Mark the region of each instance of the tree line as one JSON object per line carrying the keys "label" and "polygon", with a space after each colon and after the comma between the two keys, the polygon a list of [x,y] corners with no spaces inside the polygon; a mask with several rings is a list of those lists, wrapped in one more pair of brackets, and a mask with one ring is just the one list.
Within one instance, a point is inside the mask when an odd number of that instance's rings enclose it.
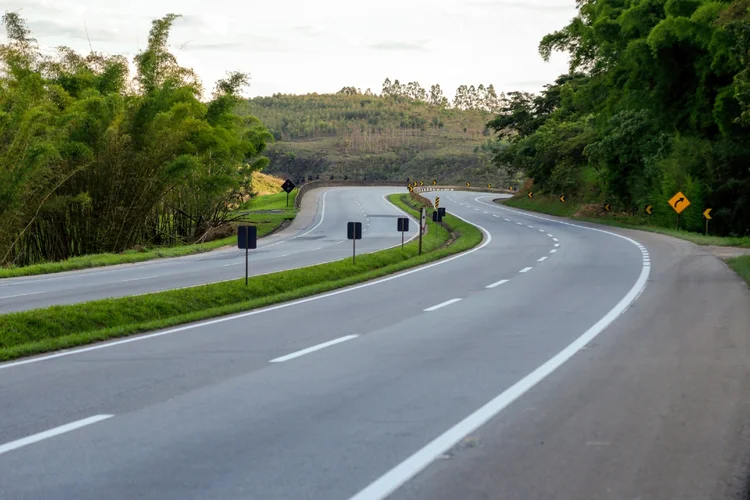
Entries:
{"label": "tree line", "polygon": [[697,231],[702,228],[702,209],[714,208],[713,227],[725,234],[744,235],[750,233],[750,0],[578,0],[578,15],[564,28],[543,38],[540,44],[541,57],[548,59],[554,50],[570,54],[570,70],[537,95],[521,92],[508,93],[496,118],[488,124],[499,136],[491,145],[495,162],[510,173],[525,172],[539,189],[558,194],[574,194],[589,202],[611,202],[619,210],[642,213],[645,205],[654,205],[653,223],[675,225],[675,215],[666,203],[678,190],[686,194],[694,206],[683,215],[682,225]]}
{"label": "tree line", "polygon": [[[382,86],[381,97],[390,98],[396,100],[412,100],[443,108],[451,107],[462,110],[479,110],[489,112],[498,112],[505,97],[503,94],[498,95],[492,83],[485,87],[484,84],[475,85],[460,85],[457,89],[452,103],[445,95],[439,84],[430,85],[429,91],[422,87],[419,82],[414,81],[403,84],[397,79],[393,80],[386,78]],[[368,88],[364,93],[358,88],[351,86],[345,86],[337,93],[343,95],[361,95],[371,97],[379,96]]]}
{"label": "tree line", "polygon": [[138,245],[196,241],[209,237],[212,229],[228,221],[232,207],[251,192],[251,173],[269,162],[261,154],[271,136],[256,117],[237,115],[234,110],[249,77],[236,71],[218,82],[209,101],[202,100],[202,84],[191,70],[181,67],[168,49],[169,30],[178,16],[171,14],[152,22],[147,47],[134,58],[135,74],[130,76],[127,58],[96,53],[80,54],[62,46],[53,57],[43,55],[24,19],[16,12],[7,12],[2,18],[8,42],[0,47],[0,264],[20,265],[100,252],[118,252]]}

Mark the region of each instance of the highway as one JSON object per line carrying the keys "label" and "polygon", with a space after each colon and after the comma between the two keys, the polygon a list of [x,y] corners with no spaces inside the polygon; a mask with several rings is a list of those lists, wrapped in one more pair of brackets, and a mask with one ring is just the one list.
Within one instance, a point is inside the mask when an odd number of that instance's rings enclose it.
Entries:
{"label": "highway", "polygon": [[389,277],[299,301],[61,353],[0,364],[0,499],[378,499],[390,496],[397,499],[673,499],[744,498],[748,465],[750,366],[750,291],[722,262],[692,244],[656,234],[610,229],[517,211],[495,205],[489,193],[436,193],[448,211],[479,226],[486,235],[482,244],[472,251]]}
{"label": "highway", "polygon": [[[396,218],[403,214],[385,199],[385,195],[395,192],[394,188],[324,188],[311,191],[304,197],[299,215],[289,227],[258,242],[258,249],[250,251],[250,275],[256,275],[338,260],[351,255],[352,249],[346,238],[346,224],[350,221],[362,222],[365,236],[356,249],[363,254],[400,244],[402,235],[396,231]],[[20,278],[0,279],[0,313],[25,310],[61,304],[69,304],[104,298],[134,295],[192,286],[244,277],[245,252],[236,248],[229,248],[195,255],[47,275]],[[407,238],[414,236],[416,231],[412,223]]]}

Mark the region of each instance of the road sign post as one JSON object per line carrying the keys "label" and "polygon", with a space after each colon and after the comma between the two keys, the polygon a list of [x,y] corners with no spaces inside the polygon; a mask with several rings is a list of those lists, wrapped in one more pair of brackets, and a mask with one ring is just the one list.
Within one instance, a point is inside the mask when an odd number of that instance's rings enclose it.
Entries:
{"label": "road sign post", "polygon": [[419,252],[418,250],[419,255],[422,255],[422,246],[423,235],[426,223],[426,211],[424,207],[421,207],[420,211],[419,228]]}
{"label": "road sign post", "polygon": [[347,238],[353,241],[353,264],[357,263],[356,262],[356,240],[362,239],[362,222],[348,222],[347,227]]}
{"label": "road sign post", "polygon": [[404,243],[404,233],[409,231],[409,219],[405,217],[399,217],[398,220],[397,226],[397,230],[401,232],[402,236],[402,249],[403,251]]}
{"label": "road sign post", "polygon": [[442,216],[439,210],[435,210],[432,214],[432,221],[436,223],[435,226],[435,240],[437,243],[437,235],[438,231],[437,227],[437,223],[440,223],[442,220]]}
{"label": "road sign post", "polygon": [[245,249],[245,283],[248,287],[249,265],[249,249],[257,249],[257,226],[240,226],[238,229],[238,249]]}
{"label": "road sign post", "polygon": [[281,187],[285,191],[287,196],[286,205],[288,208],[289,204],[289,194],[293,191],[296,186],[295,185],[290,179],[286,179],[284,183],[283,183]]}
{"label": "road sign post", "polygon": [[690,200],[681,192],[679,192],[669,200],[669,204],[675,211],[677,215],[676,220],[676,228],[679,229],[679,217],[682,212],[691,205]]}
{"label": "road sign post", "polygon": [[713,220],[710,214],[712,210],[712,208],[707,208],[703,213],[705,220],[705,234],[708,235],[709,233],[709,220]]}

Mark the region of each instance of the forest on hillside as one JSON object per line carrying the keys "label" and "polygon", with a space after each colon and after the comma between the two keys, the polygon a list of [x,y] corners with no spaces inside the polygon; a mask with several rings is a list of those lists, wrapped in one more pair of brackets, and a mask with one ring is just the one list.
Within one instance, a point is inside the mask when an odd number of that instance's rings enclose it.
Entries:
{"label": "forest on hillside", "polygon": [[702,210],[713,207],[712,227],[724,234],[747,235],[750,231],[750,0],[578,0],[578,14],[567,26],[543,38],[539,51],[546,60],[554,50],[570,54],[570,70],[537,95],[520,92],[509,92],[491,126],[498,138],[492,145],[495,164],[512,174],[522,172],[534,180],[535,190],[572,196],[587,202],[611,202],[618,210],[641,213],[648,203],[654,206],[653,222],[667,226],[675,225],[675,215],[666,202],[678,191],[682,191],[693,204],[682,216],[681,226],[700,231],[703,225]]}
{"label": "forest on hillside", "polygon": [[491,163],[491,155],[484,154],[482,147],[491,135],[486,123],[501,109],[502,95],[498,95],[492,85],[461,85],[450,102],[436,83],[426,90],[417,82],[401,83],[397,80],[386,79],[379,94],[349,86],[334,94],[277,95],[249,99],[238,112],[256,116],[268,127],[276,141],[266,150],[270,161],[269,172],[296,178],[312,176],[362,178],[366,177],[393,180],[422,177],[438,178],[445,183],[471,180],[501,183],[507,175]]}
{"label": "forest on hillside", "polygon": [[134,57],[135,75],[130,76],[128,61],[122,56],[108,56],[94,52],[82,55],[62,46],[54,57],[44,56],[20,14],[11,11],[2,17],[8,42],[0,47],[0,265],[21,265],[101,252],[117,252],[140,245],[197,241],[209,237],[213,229],[228,221],[232,208],[251,192],[252,172],[264,168],[269,160],[261,155],[271,135],[256,118],[233,112],[248,76],[233,72],[217,83],[210,100],[204,101],[202,84],[191,70],[181,67],[168,49],[168,38],[175,14],[153,21],[147,48]]}

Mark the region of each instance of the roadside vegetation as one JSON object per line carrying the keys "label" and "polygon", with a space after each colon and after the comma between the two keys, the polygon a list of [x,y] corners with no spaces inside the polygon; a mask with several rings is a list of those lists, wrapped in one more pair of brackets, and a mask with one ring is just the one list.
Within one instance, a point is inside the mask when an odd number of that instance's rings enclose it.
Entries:
{"label": "roadside vegetation", "polygon": [[[0,316],[0,361],[75,346],[256,308],[336,289],[390,274],[470,249],[482,241],[482,233],[476,228],[450,215],[443,222],[450,230],[428,221],[430,237],[425,238],[423,243],[424,255],[417,255],[417,241],[411,241],[406,246],[358,256],[354,265],[350,259],[308,267],[303,271],[293,270],[249,278],[249,286],[245,286],[244,279],[216,284],[131,297],[101,300],[66,306],[58,306]],[[393,195],[390,200],[416,216],[416,212],[407,206],[401,195]],[[451,245],[444,246],[451,239]]]}
{"label": "roadside vegetation", "polygon": [[750,256],[742,256],[734,258],[727,259],[727,264],[748,282],[748,285],[750,285]]}
{"label": "roadside vegetation", "polygon": [[134,75],[130,75],[130,62],[124,56],[95,53],[79,54],[63,46],[51,57],[42,50],[18,12],[6,12],[2,19],[8,42],[0,47],[0,266],[23,266],[103,253],[118,254],[139,247],[160,247],[204,242],[221,234],[221,228],[232,221],[233,210],[253,194],[252,174],[269,164],[262,154],[271,135],[256,117],[234,112],[249,78],[244,73],[232,72],[216,84],[207,101],[202,83],[190,69],[181,67],[168,49],[169,29],[179,16],[170,14],[153,22],[146,48],[133,58]]}
{"label": "roadside vegetation", "polygon": [[[578,2],[578,15],[565,27],[542,38],[539,49],[544,60],[557,50],[570,56],[570,69],[537,95],[520,92],[509,92],[491,126],[497,137],[488,147],[494,148],[494,162],[508,173],[534,179],[527,187],[538,195],[566,196],[582,205],[611,203],[614,213],[642,214],[646,205],[653,205],[653,215],[647,219],[639,215],[627,218],[628,223],[674,229],[677,216],[667,202],[680,190],[693,203],[680,216],[680,228],[699,234],[704,230],[703,210],[712,208],[711,232],[718,235],[744,237],[750,234],[750,12],[749,0],[596,0]],[[543,209],[561,215],[571,215],[576,207],[535,200],[524,208]],[[526,201],[518,199],[508,204],[522,207]],[[608,222],[610,215],[593,214]]]}
{"label": "roadside vegetation", "polygon": [[750,236],[739,237],[708,235],[701,233],[654,225],[647,214],[637,215],[612,212],[607,214],[601,206],[578,203],[575,199],[568,198],[564,204],[560,202],[558,197],[546,195],[535,195],[533,199],[529,199],[526,195],[522,194],[516,197],[502,201],[503,204],[514,208],[534,211],[557,216],[566,217],[577,220],[602,224],[629,229],[636,229],[663,234],[683,239],[701,245],[730,246],[750,248]]}
{"label": "roadside vegetation", "polygon": [[224,224],[221,229],[224,235],[207,242],[169,246],[141,246],[118,253],[107,253],[79,256],[59,261],[18,267],[13,266],[0,268],[0,278],[28,276],[123,264],[137,263],[162,258],[177,257],[201,253],[236,244],[236,224],[248,224],[257,226],[258,238],[264,237],[277,231],[294,219],[298,211],[292,207],[297,191],[290,193],[290,208],[286,208],[286,193],[256,196],[245,203],[237,212],[231,223]]}

